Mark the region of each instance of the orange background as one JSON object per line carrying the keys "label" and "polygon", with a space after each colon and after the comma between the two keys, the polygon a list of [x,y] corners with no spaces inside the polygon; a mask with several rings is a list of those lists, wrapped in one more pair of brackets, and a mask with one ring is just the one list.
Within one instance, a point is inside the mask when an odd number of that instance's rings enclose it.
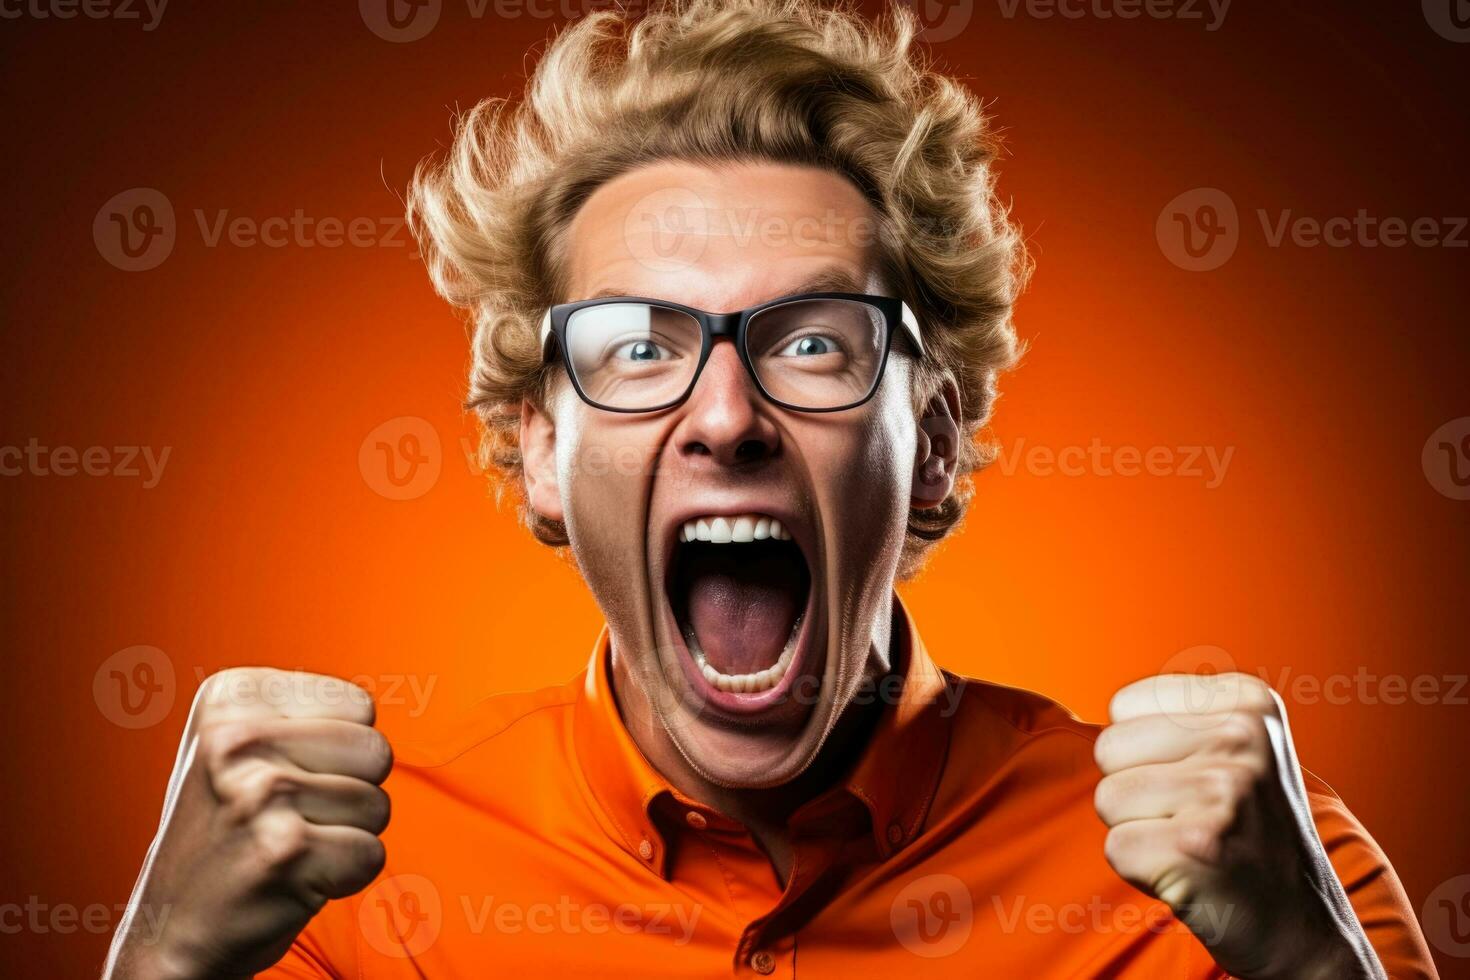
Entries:
{"label": "orange background", "polygon": [[[230,664],[260,663],[366,677],[385,697],[383,723],[394,738],[424,734],[491,692],[550,684],[580,669],[602,619],[571,567],[531,540],[464,461],[475,428],[459,408],[468,353],[463,329],[433,293],[404,231],[383,247],[207,246],[196,216],[393,219],[413,163],[446,142],[452,109],[518,90],[531,49],[559,18],[471,16],[465,0],[446,0],[439,25],[422,41],[393,45],[372,34],[353,3],[177,4],[151,32],[135,21],[23,17],[3,23],[10,254],[0,273],[5,319],[0,445],[172,447],[162,479],[25,474],[0,478],[5,530],[4,827],[0,902],[81,906],[124,902],[152,832],[197,677]],[[1255,212],[1445,218],[1470,213],[1464,176],[1470,48],[1439,37],[1415,2],[1350,13],[1337,5],[1239,3],[1215,32],[1198,21],[1012,16],[994,2],[956,8],[969,27],[934,51],[989,101],[1010,139],[1001,185],[1028,233],[1040,268],[1017,316],[1032,353],[1004,383],[993,434],[1019,465],[983,474],[968,527],[905,592],[929,647],[948,668],[1042,691],[1097,720],[1113,690],[1198,645],[1220,646],[1241,667],[1322,678],[1359,673],[1449,679],[1462,674],[1470,505],[1436,492],[1420,462],[1425,439],[1444,422],[1467,415],[1466,248],[1269,247]],[[1334,786],[1394,859],[1416,908],[1441,881],[1470,871],[1470,804],[1462,779],[1470,689],[1453,705],[1287,699],[1303,762]],[[1095,438],[1108,447],[1207,446],[1235,452],[1217,489],[1196,476],[1046,475],[1014,455],[1017,446],[1086,446]],[[1169,200],[1197,186],[1223,189],[1240,209],[1240,248],[1217,271],[1184,272],[1160,251],[1154,223]],[[112,196],[138,186],[162,191],[176,212],[177,243],[163,264],[142,273],[116,269],[93,242],[93,219]],[[359,448],[375,426],[402,415],[427,419],[441,440],[439,479],[415,500],[386,500],[359,466]],[[156,725],[126,729],[93,679],[111,654],[142,643],[163,651],[177,684]],[[105,933],[0,929],[0,975],[88,976],[102,963]],[[1470,964],[1438,953],[1446,977]]]}

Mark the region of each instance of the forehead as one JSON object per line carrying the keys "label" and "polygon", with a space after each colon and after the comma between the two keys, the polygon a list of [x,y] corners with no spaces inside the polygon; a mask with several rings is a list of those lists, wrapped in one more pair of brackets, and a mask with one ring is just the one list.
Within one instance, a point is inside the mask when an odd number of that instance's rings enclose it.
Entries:
{"label": "forehead", "polygon": [[605,295],[636,295],[669,300],[717,312],[736,310],[800,290],[880,292],[875,273],[877,214],[856,187],[839,173],[822,168],[763,162],[726,163],[714,166],[667,160],[636,169],[601,186],[588,199],[567,228],[567,301]]}

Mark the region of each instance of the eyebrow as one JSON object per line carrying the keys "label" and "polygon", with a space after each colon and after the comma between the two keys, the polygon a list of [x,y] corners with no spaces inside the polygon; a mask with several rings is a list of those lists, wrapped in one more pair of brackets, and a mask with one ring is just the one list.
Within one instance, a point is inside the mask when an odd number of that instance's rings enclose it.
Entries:
{"label": "eyebrow", "polygon": [[[773,299],[791,295],[819,292],[837,292],[862,293],[866,291],[846,269],[825,269],[791,288],[782,291],[771,297]],[[638,295],[625,287],[607,287],[584,298],[588,300]]]}

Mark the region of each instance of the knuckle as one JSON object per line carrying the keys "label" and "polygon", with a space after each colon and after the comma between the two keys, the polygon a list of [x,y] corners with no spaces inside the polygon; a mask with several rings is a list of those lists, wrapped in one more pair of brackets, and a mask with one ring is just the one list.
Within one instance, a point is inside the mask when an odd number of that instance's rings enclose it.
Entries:
{"label": "knuckle", "polygon": [[375,702],[371,693],[365,688],[355,683],[344,681],[348,699],[362,710],[366,719],[365,723],[372,723],[375,719]]}
{"label": "knuckle", "polygon": [[369,881],[379,873],[386,865],[386,847],[379,837],[373,835],[367,837],[363,840],[358,857],[359,867]]}
{"label": "knuckle", "polygon": [[1179,852],[1201,862],[1213,863],[1219,860],[1223,849],[1223,840],[1234,820],[1233,808],[1204,811],[1180,823],[1176,830],[1176,847]]}
{"label": "knuckle", "polygon": [[370,831],[375,835],[383,833],[391,821],[392,811],[391,798],[386,792],[377,787],[373,787],[373,792],[368,795],[367,816]]}
{"label": "knuckle", "polygon": [[1111,771],[1111,763],[1115,756],[1119,737],[1116,725],[1104,728],[1094,743],[1094,761],[1105,774]]}
{"label": "knuckle", "polygon": [[221,779],[220,791],[242,817],[248,818],[265,810],[274,801],[281,798],[294,796],[301,786],[293,775],[273,764],[262,761],[252,765],[242,765],[232,770]]}
{"label": "knuckle", "polygon": [[1100,815],[1106,820],[1117,816],[1128,799],[1138,791],[1139,779],[1135,773],[1127,770],[1107,776],[1099,782],[1094,794],[1094,802]]}
{"label": "knuckle", "polygon": [[1133,876],[1135,856],[1138,848],[1137,832],[1126,823],[1110,829],[1104,842],[1104,855],[1108,863],[1118,873],[1126,878]]}
{"label": "knuckle", "polygon": [[212,768],[216,769],[259,745],[264,734],[259,723],[247,720],[234,720],[207,723],[199,729],[199,753]]}
{"label": "knuckle", "polygon": [[1233,754],[1245,753],[1255,748],[1258,740],[1259,725],[1257,721],[1246,715],[1233,713],[1222,720],[1215,733],[1218,744],[1225,750]]}
{"label": "knuckle", "polygon": [[294,862],[306,854],[309,849],[309,831],[305,820],[297,815],[275,810],[273,818],[256,820],[255,829],[255,844],[265,866],[270,869],[279,869]]}
{"label": "knuckle", "polygon": [[353,720],[366,725],[373,725],[376,719],[376,709],[371,693],[357,683],[328,675],[310,675],[308,689],[316,702],[336,708],[347,709],[351,714]]}
{"label": "knuckle", "polygon": [[1230,675],[1239,693],[1239,702],[1242,709],[1258,713],[1265,713],[1274,710],[1276,702],[1274,692],[1266,682],[1257,676],[1238,672]]}
{"label": "knuckle", "polygon": [[1212,767],[1202,774],[1205,784],[1206,799],[1222,812],[1232,816],[1238,811],[1243,802],[1250,798],[1258,787],[1260,774],[1251,767],[1240,764],[1225,764]]}
{"label": "knuckle", "polygon": [[1114,788],[1117,782],[1113,776],[1109,776],[1102,779],[1097,785],[1094,792],[1094,809],[1106,823],[1114,811],[1113,803],[1114,799]]}
{"label": "knuckle", "polygon": [[238,692],[252,682],[252,672],[247,668],[236,667],[223,669],[212,674],[205,678],[195,695],[195,704],[203,717],[238,698]]}
{"label": "knuckle", "polygon": [[344,897],[362,890],[380,874],[386,865],[386,848],[378,837],[364,834],[354,843],[346,862],[326,887],[330,894],[337,897]]}
{"label": "knuckle", "polygon": [[360,751],[373,783],[379,783],[386,779],[392,769],[394,762],[394,755],[391,745],[382,733],[372,728],[364,728],[365,733]]}
{"label": "knuckle", "polygon": [[1202,784],[1201,794],[1206,801],[1213,805],[1225,807],[1232,806],[1237,797],[1238,779],[1229,767],[1217,766],[1203,770],[1198,776]]}

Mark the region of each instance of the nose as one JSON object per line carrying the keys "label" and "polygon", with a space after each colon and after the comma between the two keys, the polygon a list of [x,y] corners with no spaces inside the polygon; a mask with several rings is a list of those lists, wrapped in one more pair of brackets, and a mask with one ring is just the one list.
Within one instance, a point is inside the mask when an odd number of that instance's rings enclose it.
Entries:
{"label": "nose", "polygon": [[717,340],[686,404],[684,414],[676,432],[676,443],[680,452],[689,457],[703,456],[727,467],[759,462],[776,454],[780,441],[779,431],[768,411],[769,406],[741,361],[733,341]]}

